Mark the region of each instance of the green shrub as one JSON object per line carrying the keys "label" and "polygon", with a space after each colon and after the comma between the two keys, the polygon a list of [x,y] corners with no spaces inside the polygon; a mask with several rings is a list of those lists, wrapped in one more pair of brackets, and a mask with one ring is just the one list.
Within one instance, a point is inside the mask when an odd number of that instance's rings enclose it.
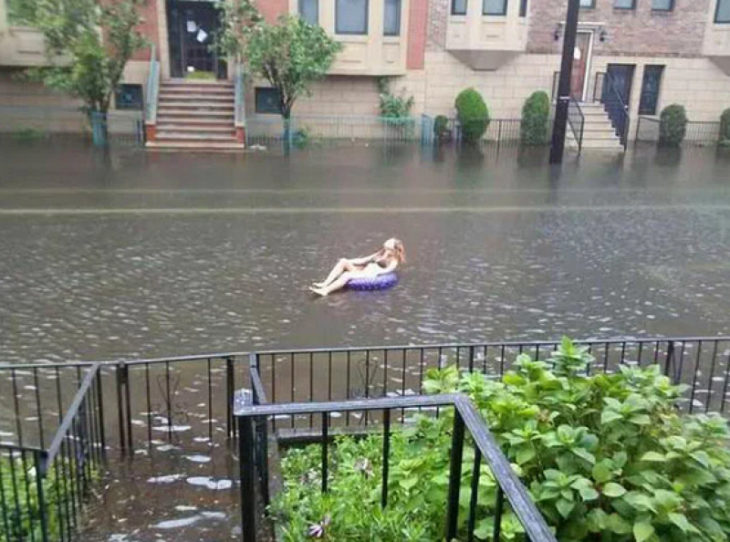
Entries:
{"label": "green shrub", "polygon": [[390,90],[389,80],[383,77],[378,79],[377,83],[379,91],[379,107],[381,116],[387,118],[409,118],[411,110],[414,104],[414,100],[413,96],[405,96],[405,89],[402,90],[400,95],[394,95]]}
{"label": "green shrub", "polygon": [[730,145],[730,107],[723,112],[721,116],[720,137],[720,141],[725,145]]}
{"label": "green shrub", "polygon": [[546,92],[542,91],[536,91],[525,102],[522,109],[521,128],[521,143],[528,145],[542,145],[546,143],[548,136],[548,126],[550,111],[550,100]]}
{"label": "green shrub", "polygon": [[447,117],[443,115],[437,115],[434,120],[434,133],[437,141],[444,141],[450,138],[451,132],[448,125],[449,121]]}
{"label": "green shrub", "polygon": [[[547,362],[533,360],[526,354],[519,355],[514,369],[497,382],[479,373],[460,373],[456,367],[429,371],[423,387],[428,393],[468,393],[561,542],[595,541],[628,542],[721,542],[730,537],[730,434],[726,421],[719,416],[683,415],[674,408],[682,392],[657,367],[622,366],[616,374],[585,375],[593,357],[584,349],[565,339]],[[393,434],[391,444],[388,506],[381,511],[382,439],[378,435],[359,440],[341,436],[331,452],[329,493],[321,494],[321,447],[317,445],[287,452],[283,462],[284,488],[272,507],[288,542],[308,541],[310,529],[324,529],[323,540],[442,541],[448,485],[450,437],[454,413],[445,408],[439,418],[417,416],[415,425]],[[480,540],[491,540],[497,486],[488,467],[482,462],[475,536]],[[502,540],[524,541],[521,525],[510,510],[503,517]],[[463,540],[469,503],[469,489],[461,490],[459,540]],[[468,489],[474,448],[467,444],[464,451],[462,488]]]}
{"label": "green shrub", "polygon": [[661,112],[660,119],[660,127],[659,144],[665,146],[679,146],[682,142],[686,134],[687,118],[686,111],[683,105],[674,104],[668,106]]}
{"label": "green shrub", "polygon": [[472,143],[479,141],[486,131],[490,121],[489,112],[487,106],[479,92],[472,88],[469,88],[462,91],[456,98],[455,105],[459,122],[461,126],[463,140]]}

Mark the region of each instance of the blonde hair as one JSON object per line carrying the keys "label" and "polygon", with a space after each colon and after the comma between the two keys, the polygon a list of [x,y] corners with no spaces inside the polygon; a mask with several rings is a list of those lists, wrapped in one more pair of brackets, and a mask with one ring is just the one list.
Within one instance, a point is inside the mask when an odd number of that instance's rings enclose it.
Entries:
{"label": "blonde hair", "polygon": [[404,245],[401,239],[393,238],[388,240],[393,242],[395,255],[400,265],[401,264],[406,263],[406,255]]}

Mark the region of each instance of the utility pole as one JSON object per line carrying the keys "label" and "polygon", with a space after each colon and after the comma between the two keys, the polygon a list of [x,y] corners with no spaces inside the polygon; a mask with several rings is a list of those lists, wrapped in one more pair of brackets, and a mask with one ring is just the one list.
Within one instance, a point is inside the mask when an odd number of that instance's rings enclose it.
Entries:
{"label": "utility pole", "polygon": [[558,90],[550,156],[550,164],[556,164],[562,163],[564,152],[571,86],[572,71],[580,5],[580,0],[568,0],[568,11],[565,26],[562,59]]}

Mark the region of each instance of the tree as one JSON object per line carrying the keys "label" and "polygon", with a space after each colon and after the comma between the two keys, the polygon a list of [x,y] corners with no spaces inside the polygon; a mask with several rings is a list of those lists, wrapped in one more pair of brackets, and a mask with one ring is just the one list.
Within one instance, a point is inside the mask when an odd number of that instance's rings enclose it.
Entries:
{"label": "tree", "polygon": [[268,24],[248,0],[234,0],[222,8],[222,27],[217,40],[218,45],[226,54],[243,57],[253,72],[265,79],[278,91],[280,112],[285,122],[285,129],[288,135],[289,121],[294,104],[300,96],[308,94],[311,83],[324,77],[342,46],[327,35],[321,27],[311,25],[298,17],[288,15],[280,17],[276,24]]}
{"label": "tree", "polygon": [[487,130],[490,120],[488,108],[480,93],[473,88],[469,88],[462,91],[457,97],[455,102],[455,106],[457,110],[457,116],[461,126],[463,140],[468,143],[477,143]]}
{"label": "tree", "polygon": [[550,101],[548,95],[543,91],[535,91],[525,102],[522,109],[521,130],[521,140],[524,145],[542,145],[546,143],[548,136],[548,126],[550,110]]}
{"label": "tree", "polygon": [[122,77],[125,66],[134,53],[147,43],[136,28],[141,22],[138,9],[146,0],[34,0],[25,4],[31,7],[24,12],[24,19],[43,33],[46,43],[50,67],[30,69],[27,74],[32,78],[41,81],[48,87],[64,91],[82,100],[87,113],[106,114],[110,106],[113,94]]}

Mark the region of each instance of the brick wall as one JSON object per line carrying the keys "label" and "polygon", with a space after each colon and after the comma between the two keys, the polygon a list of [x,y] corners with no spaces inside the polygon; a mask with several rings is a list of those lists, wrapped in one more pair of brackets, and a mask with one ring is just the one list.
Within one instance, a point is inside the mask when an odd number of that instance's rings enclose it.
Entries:
{"label": "brick wall", "polygon": [[451,0],[429,0],[427,39],[427,50],[432,51],[443,49],[446,44],[447,20],[448,14],[450,10],[450,4]]}
{"label": "brick wall", "polygon": [[266,20],[271,23],[275,22],[278,17],[289,12],[289,0],[258,0],[256,3],[257,7]]}
{"label": "brick wall", "polygon": [[407,36],[407,50],[406,65],[408,69],[423,69],[424,65],[425,52],[428,17],[428,0],[410,0]]}
{"label": "brick wall", "polygon": [[[143,5],[138,8],[142,22],[137,29],[150,43],[155,44],[159,52],[158,25],[158,16],[156,0],[148,0]],[[145,48],[135,53],[132,58],[134,60],[149,60],[149,48]]]}
{"label": "brick wall", "polygon": [[[650,0],[636,0],[636,8],[632,10],[613,9],[614,0],[595,0],[596,5],[594,9],[581,8],[580,18],[581,22],[600,23],[608,34],[605,42],[595,41],[594,54],[647,56],[658,55],[690,57],[701,56],[702,46],[711,0],[676,0],[674,10],[670,12],[652,12]],[[527,51],[535,53],[559,53],[562,41],[555,41],[554,34],[557,24],[565,20],[567,9],[567,0],[532,0],[530,7],[530,27]]]}

